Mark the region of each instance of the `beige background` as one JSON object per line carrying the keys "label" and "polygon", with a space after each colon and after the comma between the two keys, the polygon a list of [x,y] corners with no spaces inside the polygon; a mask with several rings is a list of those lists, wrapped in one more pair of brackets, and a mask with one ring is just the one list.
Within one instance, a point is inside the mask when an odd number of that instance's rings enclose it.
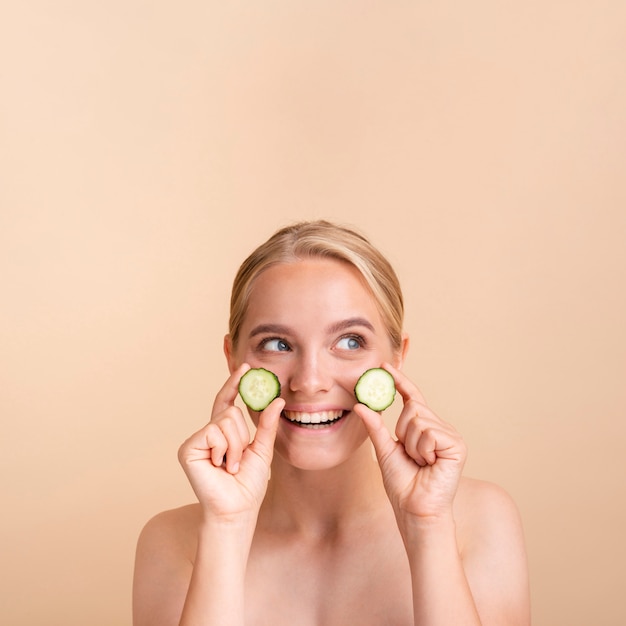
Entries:
{"label": "beige background", "polygon": [[135,0],[47,2],[4,2],[1,19],[0,354],[1,621],[9,626],[129,625],[133,551],[139,529],[154,512],[191,501],[192,494],[175,460],[178,444],[207,419],[212,397],[227,373],[221,352],[230,283],[242,256],[279,226],[302,217],[328,217],[359,226],[392,258],[404,283],[413,345],[407,368],[437,412],[464,432],[471,450],[467,473],[499,482],[515,496],[526,524],[535,626],[617,626],[626,623],[625,579],[626,297],[626,5],[619,0],[449,3],[396,1],[142,2]]}

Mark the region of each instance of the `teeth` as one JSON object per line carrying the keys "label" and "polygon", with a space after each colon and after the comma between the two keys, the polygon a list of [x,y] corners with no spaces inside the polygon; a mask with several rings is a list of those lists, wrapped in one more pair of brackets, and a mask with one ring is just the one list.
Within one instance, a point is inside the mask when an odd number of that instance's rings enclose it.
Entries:
{"label": "teeth", "polygon": [[314,425],[325,424],[335,421],[343,415],[343,410],[334,410],[330,411],[324,411],[311,413],[307,413],[294,411],[283,411],[286,418],[293,422],[297,422],[303,424],[310,424]]}

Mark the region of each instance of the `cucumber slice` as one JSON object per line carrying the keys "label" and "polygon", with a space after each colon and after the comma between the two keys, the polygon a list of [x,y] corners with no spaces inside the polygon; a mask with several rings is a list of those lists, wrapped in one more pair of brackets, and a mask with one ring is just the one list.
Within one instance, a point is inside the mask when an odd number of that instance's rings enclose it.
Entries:
{"label": "cucumber slice", "polygon": [[254,411],[263,411],[274,399],[280,395],[281,387],[278,377],[272,372],[263,368],[252,368],[245,373],[241,378],[239,382],[238,389],[240,395],[245,404]]}
{"label": "cucumber slice", "polygon": [[394,380],[391,374],[382,368],[371,368],[364,372],[358,380],[354,390],[357,400],[371,409],[375,411],[382,411],[391,405],[395,397],[396,390]]}

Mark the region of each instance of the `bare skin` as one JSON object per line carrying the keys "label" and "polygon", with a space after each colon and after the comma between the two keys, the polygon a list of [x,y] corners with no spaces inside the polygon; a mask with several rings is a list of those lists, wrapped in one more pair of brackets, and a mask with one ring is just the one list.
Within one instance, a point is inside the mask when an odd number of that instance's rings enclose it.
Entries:
{"label": "bare skin", "polygon": [[[198,498],[198,503],[160,514],[147,523],[138,543],[134,589],[134,626],[167,626],[195,624],[332,626],[353,623],[377,625],[529,625],[528,586],[522,531],[517,511],[507,494],[494,485],[461,477],[467,450],[459,434],[430,410],[418,388],[400,371],[409,342],[395,352],[371,295],[354,269],[337,261],[316,259],[272,267],[257,278],[237,347],[226,337],[225,350],[231,375],[215,399],[211,422],[181,445],[179,459]],[[353,388],[358,377],[366,368],[384,365],[393,375],[404,405],[392,436],[380,415],[355,402]],[[235,401],[239,377],[250,367],[264,366],[278,374],[283,388],[281,396],[260,414],[250,414],[257,427],[253,439]],[[330,426],[312,428],[293,421],[316,413],[338,419]]]}

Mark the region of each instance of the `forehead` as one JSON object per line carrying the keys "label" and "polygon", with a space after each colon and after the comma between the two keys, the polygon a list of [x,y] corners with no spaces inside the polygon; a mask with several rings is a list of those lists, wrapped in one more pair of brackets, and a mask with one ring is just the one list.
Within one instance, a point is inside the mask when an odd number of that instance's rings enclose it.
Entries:
{"label": "forehead", "polygon": [[349,264],[334,259],[312,258],[276,265],[267,269],[256,278],[251,291],[244,323],[260,318],[280,319],[293,324],[299,321],[310,324],[318,320],[338,319],[359,315],[368,317],[372,323],[380,323],[380,318],[374,298],[358,270]]}

